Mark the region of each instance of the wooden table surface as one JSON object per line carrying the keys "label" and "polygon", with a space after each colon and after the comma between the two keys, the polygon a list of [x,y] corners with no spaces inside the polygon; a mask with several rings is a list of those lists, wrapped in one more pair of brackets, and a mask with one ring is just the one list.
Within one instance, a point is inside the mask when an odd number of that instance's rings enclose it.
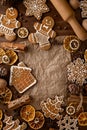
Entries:
{"label": "wooden table surface", "polygon": [[[57,34],[57,36],[69,35],[74,34],[74,33],[72,29],[68,23],[64,22],[60,16],[51,3],[50,0],[47,0],[47,5],[49,6],[50,10],[48,13],[43,14],[42,19],[46,16],[52,16],[55,21],[54,31],[55,30]],[[17,8],[19,13],[18,20],[23,24],[21,25],[27,28],[28,28],[29,32],[33,32],[35,31],[33,27],[34,22],[38,21],[33,17],[26,17],[25,14],[25,9],[26,9],[22,3],[21,2],[17,2],[19,3],[13,5],[12,6]],[[87,43],[86,43],[87,41],[83,41],[85,42],[80,42],[82,43],[79,50],[75,53],[71,54],[72,60],[77,59],[75,58],[79,57],[83,58],[84,50],[87,49]],[[56,121],[49,120],[51,119],[46,119],[46,123],[45,123],[43,128],[40,130],[49,130],[47,129],[51,126],[57,128],[57,126],[55,122]],[[80,11],[81,12],[80,8],[79,10],[78,8],[75,12],[77,18],[80,24],[81,24],[82,20],[81,15]],[[5,14],[5,10],[12,5],[7,5],[3,6],[0,5],[0,13]],[[14,112],[13,111],[9,111],[5,105],[0,105],[0,108],[3,108],[4,111],[11,114],[14,114]],[[13,88],[12,92],[13,90],[13,99],[14,99],[18,97],[20,97],[20,96]],[[23,40],[17,37],[17,39],[13,42],[19,42],[23,41]],[[17,117],[19,116],[18,111],[19,113],[19,109],[15,111],[15,115]],[[80,130],[87,130],[87,127],[82,127],[80,128],[78,129]],[[0,39],[0,43],[2,41],[7,41],[3,38],[5,37],[1,37]],[[29,128],[27,128],[27,130],[32,130]],[[58,44],[60,43],[55,43]],[[26,38],[25,40],[27,40]],[[54,40],[53,42],[55,42]]]}

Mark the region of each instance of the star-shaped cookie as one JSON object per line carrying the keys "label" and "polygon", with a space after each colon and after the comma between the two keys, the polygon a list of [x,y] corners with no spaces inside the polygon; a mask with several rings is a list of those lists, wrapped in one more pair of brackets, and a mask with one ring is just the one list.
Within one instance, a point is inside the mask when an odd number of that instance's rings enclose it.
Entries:
{"label": "star-shaped cookie", "polygon": [[49,11],[49,9],[47,5],[46,4],[46,0],[24,0],[24,2],[23,2],[26,8],[27,8],[26,11],[25,15],[28,16],[33,16],[34,15],[37,20],[40,20],[43,13],[45,13]]}

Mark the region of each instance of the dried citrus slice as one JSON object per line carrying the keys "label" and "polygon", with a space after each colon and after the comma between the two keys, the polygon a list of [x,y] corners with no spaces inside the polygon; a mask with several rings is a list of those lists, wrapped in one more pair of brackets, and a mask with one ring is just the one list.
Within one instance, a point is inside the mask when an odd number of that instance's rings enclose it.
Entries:
{"label": "dried citrus slice", "polygon": [[2,56],[5,55],[5,51],[1,48],[0,49],[0,65],[2,62]]}
{"label": "dried citrus slice", "polygon": [[9,64],[10,63],[10,59],[7,55],[3,55],[2,58],[2,63]]}
{"label": "dried citrus slice", "polygon": [[4,50],[1,48],[0,49],[0,56],[2,56],[6,54]]}
{"label": "dried citrus slice", "polygon": [[8,65],[12,65],[17,61],[18,57],[16,53],[12,50],[8,50],[7,49],[6,54],[10,59],[10,63],[9,61]]}
{"label": "dried citrus slice", "polygon": [[87,126],[87,112],[83,112],[79,114],[81,115],[78,116],[78,122],[80,126]]}
{"label": "dried citrus slice", "polygon": [[20,114],[21,118],[27,122],[32,121],[34,119],[35,115],[35,108],[34,107],[30,105],[25,105],[27,106],[23,106],[20,112]]}
{"label": "dried citrus slice", "polygon": [[6,104],[7,103],[11,100],[12,96],[12,93],[10,89],[6,87],[6,88],[5,92],[1,95],[0,96],[0,100],[1,102]]}
{"label": "dried citrus slice", "polygon": [[12,93],[10,89],[8,88],[7,87],[4,98],[4,103],[8,103],[11,99],[12,97]]}
{"label": "dried citrus slice", "polygon": [[2,129],[3,124],[1,120],[0,121],[0,130]]}
{"label": "dried citrus slice", "polygon": [[43,127],[45,121],[44,116],[41,112],[37,111],[35,114],[35,116],[34,120],[33,120],[29,122],[28,123],[31,128],[37,130]]}
{"label": "dried citrus slice", "polygon": [[73,106],[68,106],[66,109],[66,113],[71,116],[72,115],[76,114],[75,113],[75,107]]}
{"label": "dried citrus slice", "polygon": [[22,27],[18,29],[18,33],[17,31],[19,37],[22,38],[26,38],[28,35],[28,29],[24,27]]}
{"label": "dried citrus slice", "polygon": [[1,109],[0,110],[0,121],[2,119],[3,113]]}
{"label": "dried citrus slice", "polygon": [[84,58],[87,63],[87,49],[86,49],[84,54]]}
{"label": "dried citrus slice", "polygon": [[65,49],[70,52],[74,52],[79,49],[80,45],[80,41],[77,36],[73,35],[69,35],[71,36],[66,36],[64,39],[63,44]]}

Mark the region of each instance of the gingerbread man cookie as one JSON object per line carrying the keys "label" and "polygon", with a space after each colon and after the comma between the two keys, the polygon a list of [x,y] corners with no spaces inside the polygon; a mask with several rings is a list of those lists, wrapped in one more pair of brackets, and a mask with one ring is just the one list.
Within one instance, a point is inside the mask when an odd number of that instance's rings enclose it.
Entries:
{"label": "gingerbread man cookie", "polygon": [[49,39],[51,38],[55,38],[56,34],[56,32],[52,30],[52,29],[54,25],[54,21],[52,17],[48,16],[43,19],[41,24],[37,22],[37,23],[34,24],[34,27],[36,31],[36,33],[31,33],[28,37],[29,42],[31,42],[33,44],[39,43],[40,48],[43,50],[48,50],[51,46]]}
{"label": "gingerbread man cookie", "polygon": [[18,16],[18,12],[15,8],[11,7],[12,8],[8,8],[6,11],[6,15],[0,14],[0,36],[6,35],[5,36],[5,38],[10,41],[11,41],[15,40],[16,36],[15,32],[14,34],[14,29],[17,28],[19,28],[21,26],[20,22],[16,20],[17,16]]}

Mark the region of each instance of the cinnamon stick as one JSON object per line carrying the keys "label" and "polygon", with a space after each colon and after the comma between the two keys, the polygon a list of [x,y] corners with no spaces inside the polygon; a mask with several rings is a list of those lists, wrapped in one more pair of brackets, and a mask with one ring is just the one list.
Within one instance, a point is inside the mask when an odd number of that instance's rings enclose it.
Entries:
{"label": "cinnamon stick", "polygon": [[[80,100],[80,96],[72,95],[67,99],[68,104],[69,103],[74,102],[78,102],[79,104]],[[87,96],[83,96],[83,103],[87,103]]]}
{"label": "cinnamon stick", "polygon": [[24,51],[26,49],[27,45],[23,43],[15,43],[5,42],[1,42],[0,45],[1,48],[6,49],[8,49],[19,50]]}
{"label": "cinnamon stick", "polygon": [[49,130],[56,130],[53,128],[49,128]]}
{"label": "cinnamon stick", "polygon": [[8,104],[8,108],[13,110],[19,108],[17,107],[21,107],[21,106],[26,104],[30,102],[30,98],[29,95],[25,95],[19,98],[9,102]]}

